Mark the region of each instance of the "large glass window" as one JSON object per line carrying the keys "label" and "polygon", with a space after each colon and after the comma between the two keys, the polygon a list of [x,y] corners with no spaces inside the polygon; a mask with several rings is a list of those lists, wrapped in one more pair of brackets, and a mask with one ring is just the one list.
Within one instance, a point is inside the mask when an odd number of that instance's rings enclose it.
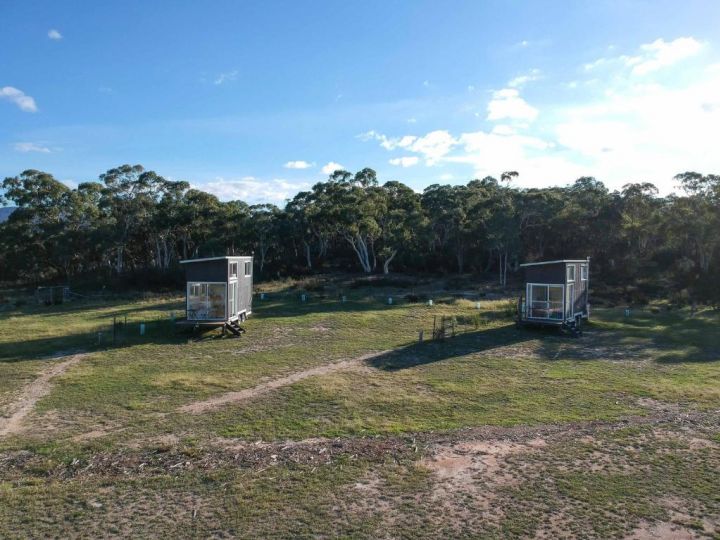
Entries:
{"label": "large glass window", "polygon": [[189,320],[200,320],[225,319],[226,291],[225,283],[214,283],[193,282],[188,283],[187,316]]}
{"label": "large glass window", "polygon": [[529,284],[529,290],[528,317],[532,318],[553,319],[563,320],[563,285]]}

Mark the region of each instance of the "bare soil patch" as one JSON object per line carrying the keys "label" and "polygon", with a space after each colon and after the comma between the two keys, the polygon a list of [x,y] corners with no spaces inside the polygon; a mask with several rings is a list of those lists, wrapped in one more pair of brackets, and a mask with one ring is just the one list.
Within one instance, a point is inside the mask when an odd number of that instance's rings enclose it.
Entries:
{"label": "bare soil patch", "polygon": [[339,371],[360,367],[373,357],[388,353],[390,351],[374,352],[353,359],[336,362],[294,373],[284,377],[272,380],[244,390],[226,393],[207,400],[190,403],[179,408],[179,412],[194,414],[200,414],[227,404],[251,399],[276,389],[291,385],[308,377],[319,376]]}
{"label": "bare soil patch", "polygon": [[79,362],[85,356],[84,352],[70,355],[64,354],[56,356],[57,360],[63,360],[55,363],[41,373],[39,377],[25,387],[17,398],[7,406],[0,420],[0,436],[7,436],[21,431],[24,418],[31,412],[37,402],[49,393],[52,387],[52,379],[60,375]]}

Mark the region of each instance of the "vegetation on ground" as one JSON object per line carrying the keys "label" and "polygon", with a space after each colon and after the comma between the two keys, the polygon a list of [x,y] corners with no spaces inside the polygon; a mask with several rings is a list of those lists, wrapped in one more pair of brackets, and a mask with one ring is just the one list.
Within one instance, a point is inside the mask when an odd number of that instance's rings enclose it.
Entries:
{"label": "vegetation on ground", "polygon": [[[182,308],[179,298],[163,297],[116,301],[86,300],[58,306],[12,305],[0,312],[0,411],[8,411],[30,383],[57,361],[50,356],[85,351],[79,362],[55,378],[16,431],[0,438],[0,536],[177,536],[521,537],[571,531],[576,536],[610,538],[638,532],[685,532],[697,536],[718,534],[720,466],[720,314],[711,310],[636,309],[627,317],[621,308],[596,308],[583,337],[576,339],[549,331],[514,328],[509,299],[466,300],[431,285],[416,285],[415,295],[433,297],[432,306],[390,286],[353,288],[323,281],[301,302],[307,283],[266,284],[242,339],[224,339],[212,333],[199,339],[172,330],[172,315]],[[182,412],[184,407],[312,369],[369,355],[367,359],[197,413]],[[456,321],[456,337],[429,342],[433,322],[444,316]],[[123,321],[113,346],[111,332],[113,318]]]}

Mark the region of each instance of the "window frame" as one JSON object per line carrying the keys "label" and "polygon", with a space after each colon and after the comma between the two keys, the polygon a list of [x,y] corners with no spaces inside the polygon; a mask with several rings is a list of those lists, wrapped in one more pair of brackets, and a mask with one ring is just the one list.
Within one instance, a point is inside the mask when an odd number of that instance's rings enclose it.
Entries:
{"label": "window frame", "polygon": [[[228,274],[230,278],[237,278],[238,276],[238,262],[236,261],[234,262],[230,262],[229,265],[229,272]],[[234,271],[233,273],[233,269],[234,267]]]}
{"label": "window frame", "polygon": [[244,277],[248,277],[252,275],[252,262],[250,261],[245,261],[244,266]]}
{"label": "window frame", "polygon": [[582,281],[587,281],[588,279],[589,272],[587,264],[581,264],[580,268],[581,280]]}
{"label": "window frame", "polygon": [[[569,283],[574,283],[576,280],[576,265],[574,264],[570,264],[566,266],[566,282]],[[572,278],[570,278],[570,270],[572,270]]]}
{"label": "window frame", "polygon": [[[537,319],[555,321],[562,321],[565,313],[566,291],[565,285],[554,283],[526,283],[526,315],[528,319]],[[535,289],[545,288],[544,300],[533,300]],[[551,289],[561,293],[559,300],[551,301]],[[536,309],[547,310],[547,316],[538,316],[534,314]],[[534,304],[541,304],[539,307]]]}

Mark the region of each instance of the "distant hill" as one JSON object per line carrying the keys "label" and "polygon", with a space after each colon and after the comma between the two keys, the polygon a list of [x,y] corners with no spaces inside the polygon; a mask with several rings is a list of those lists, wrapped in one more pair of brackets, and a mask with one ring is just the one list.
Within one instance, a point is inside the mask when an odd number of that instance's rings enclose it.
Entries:
{"label": "distant hill", "polygon": [[17,207],[0,207],[0,223],[1,223],[7,220],[9,216],[13,213],[16,208]]}

